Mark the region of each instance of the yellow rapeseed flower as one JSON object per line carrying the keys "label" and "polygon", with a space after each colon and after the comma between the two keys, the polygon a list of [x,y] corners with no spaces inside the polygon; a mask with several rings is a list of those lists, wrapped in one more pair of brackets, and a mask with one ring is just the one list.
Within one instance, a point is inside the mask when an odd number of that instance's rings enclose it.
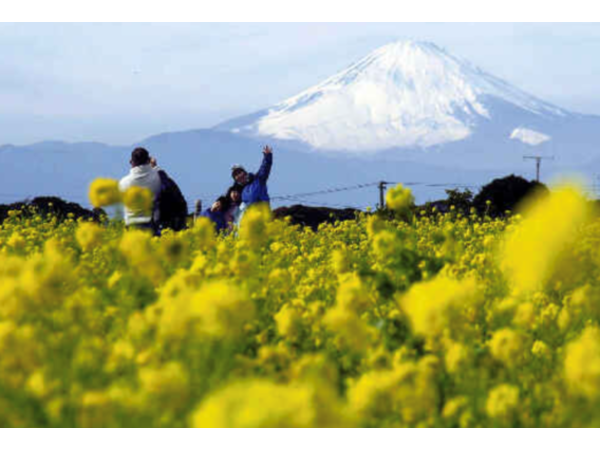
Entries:
{"label": "yellow rapeseed flower", "polygon": [[277,327],[278,333],[282,336],[293,340],[298,336],[301,330],[301,314],[292,306],[286,303],[274,317]]}
{"label": "yellow rapeseed flower", "polygon": [[519,404],[519,389],[515,386],[507,384],[501,384],[490,391],[488,397],[486,405],[486,412],[490,417],[498,419],[506,419],[510,417],[510,415],[514,413]]}
{"label": "yellow rapeseed flower", "polygon": [[216,231],[213,222],[209,218],[205,217],[200,217],[195,220],[193,231],[193,234],[197,240],[198,246],[201,250],[207,251],[215,246]]}
{"label": "yellow rapeseed flower", "polygon": [[187,373],[179,362],[172,361],[160,367],[152,367],[142,368],[139,372],[139,378],[142,391],[145,395],[173,404],[179,404],[184,402],[189,394],[189,378]]}
{"label": "yellow rapeseed flower", "polygon": [[27,242],[26,241],[19,233],[15,232],[14,234],[13,232],[7,242],[7,245],[12,248],[18,251],[19,251],[23,250],[26,246]]}
{"label": "yellow rapeseed flower", "polygon": [[464,364],[468,361],[469,357],[469,353],[468,348],[462,344],[455,342],[453,342],[447,345],[447,349],[445,355],[445,361],[446,367],[449,373],[458,373]]}
{"label": "yellow rapeseed flower", "polygon": [[557,259],[566,246],[573,238],[579,227],[585,222],[589,215],[589,208],[586,201],[576,188],[570,187],[555,191],[545,198],[539,199],[530,205],[524,214],[525,218],[522,223],[517,224],[508,235],[504,245],[501,262],[501,266],[514,289],[519,292],[530,291],[540,288],[547,279],[556,265]]}
{"label": "yellow rapeseed flower", "polygon": [[360,314],[371,304],[371,297],[369,291],[361,280],[356,274],[352,274],[352,275],[344,277],[338,289],[336,298],[337,304],[343,308],[347,308]]}
{"label": "yellow rapeseed flower", "polygon": [[356,312],[342,307],[338,305],[328,310],[324,318],[324,325],[335,334],[336,342],[344,349],[359,352],[363,352],[369,347],[372,333],[368,325],[360,319]]}
{"label": "yellow rapeseed flower", "polygon": [[153,250],[151,242],[152,238],[150,234],[142,230],[130,230],[123,233],[119,247],[121,251],[134,271],[143,275],[155,283],[159,283],[163,280],[164,274],[158,256]]}
{"label": "yellow rapeseed flower", "polygon": [[568,344],[564,363],[565,377],[566,382],[571,392],[593,399],[598,399],[600,392],[600,329],[588,327],[584,331],[580,337]]}
{"label": "yellow rapeseed flower", "polygon": [[386,195],[386,202],[389,208],[395,211],[399,212],[404,211],[414,204],[414,198],[410,189],[406,188],[401,184],[397,184],[394,188],[389,189]]}
{"label": "yellow rapeseed flower", "polygon": [[423,336],[432,337],[440,335],[452,325],[458,325],[455,321],[461,321],[464,310],[473,304],[479,297],[480,291],[474,279],[455,280],[442,275],[431,280],[415,284],[411,288],[400,300],[400,306],[409,318],[415,332]]}
{"label": "yellow rapeseed flower", "polygon": [[344,419],[333,417],[326,411],[331,405],[317,401],[315,388],[308,384],[299,384],[281,385],[268,380],[247,380],[234,383],[217,392],[205,400],[192,416],[191,424],[195,427],[212,428],[235,427],[250,428],[262,427],[275,428],[288,427],[344,426]]}
{"label": "yellow rapeseed flower", "polygon": [[533,355],[540,358],[544,358],[549,356],[551,352],[550,349],[546,343],[542,341],[538,340],[536,340],[533,344],[531,351]]}
{"label": "yellow rapeseed flower", "polygon": [[269,208],[266,204],[260,204],[253,205],[243,214],[239,230],[240,238],[249,244],[253,248],[258,248],[264,245],[269,238],[268,225],[271,219],[271,213]]}
{"label": "yellow rapeseed flower", "polygon": [[192,311],[201,318],[203,331],[216,336],[239,335],[243,330],[244,325],[253,319],[255,312],[254,305],[243,290],[227,282],[218,281],[205,284],[192,300]]}
{"label": "yellow rapeseed flower", "polygon": [[99,208],[112,205],[121,202],[121,195],[119,188],[118,181],[113,179],[108,179],[98,178],[91,183],[89,190],[89,195],[90,203],[95,207]]}
{"label": "yellow rapeseed flower", "polygon": [[104,231],[102,227],[94,223],[88,222],[82,222],[78,227],[76,233],[76,237],[77,241],[81,247],[85,251],[89,251],[100,244],[102,237]]}
{"label": "yellow rapeseed flower", "polygon": [[154,196],[150,190],[146,188],[138,186],[132,186],[123,193],[123,203],[128,209],[138,213],[149,214],[151,213],[154,200]]}
{"label": "yellow rapeseed flower", "polygon": [[350,253],[346,250],[341,249],[337,249],[332,252],[331,258],[331,262],[334,270],[337,274],[341,274],[349,272],[351,269]]}
{"label": "yellow rapeseed flower", "polygon": [[521,335],[516,331],[508,328],[504,328],[494,332],[489,344],[491,353],[493,357],[508,366],[514,366],[518,364],[524,355],[523,352],[523,341]]}

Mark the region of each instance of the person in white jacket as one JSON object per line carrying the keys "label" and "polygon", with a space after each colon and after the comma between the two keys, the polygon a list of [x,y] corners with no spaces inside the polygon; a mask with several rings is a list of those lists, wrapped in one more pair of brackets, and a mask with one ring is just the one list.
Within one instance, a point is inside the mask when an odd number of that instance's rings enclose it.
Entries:
{"label": "person in white jacket", "polygon": [[[130,173],[121,179],[119,185],[120,192],[124,192],[132,186],[136,186],[149,189],[153,193],[155,200],[161,189],[161,184],[160,177],[158,173],[159,168],[155,164],[151,164],[151,159],[148,152],[145,148],[139,147],[132,151],[130,163],[131,165]],[[124,207],[125,213],[124,217],[126,226],[129,226],[144,229],[149,229],[155,232],[152,220],[152,212],[135,210]]]}

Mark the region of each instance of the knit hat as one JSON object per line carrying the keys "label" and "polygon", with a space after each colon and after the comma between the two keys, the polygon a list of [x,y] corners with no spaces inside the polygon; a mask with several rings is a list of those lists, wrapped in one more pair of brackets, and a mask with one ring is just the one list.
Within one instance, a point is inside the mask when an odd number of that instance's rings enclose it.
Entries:
{"label": "knit hat", "polygon": [[239,165],[233,165],[231,168],[231,173],[233,178],[235,178],[235,175],[241,171],[247,172],[243,166]]}

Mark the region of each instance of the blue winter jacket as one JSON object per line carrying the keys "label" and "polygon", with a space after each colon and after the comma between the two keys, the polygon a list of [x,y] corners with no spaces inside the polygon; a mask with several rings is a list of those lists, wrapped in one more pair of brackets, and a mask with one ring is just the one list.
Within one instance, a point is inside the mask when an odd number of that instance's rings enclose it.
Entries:
{"label": "blue winter jacket", "polygon": [[222,211],[216,211],[214,212],[209,208],[202,212],[201,216],[209,218],[215,225],[217,232],[227,228],[227,225]]}
{"label": "blue winter jacket", "polygon": [[265,154],[261,166],[256,174],[249,174],[249,183],[244,188],[241,196],[242,202],[248,206],[254,203],[261,202],[265,202],[269,203],[270,200],[267,187],[267,182],[271,169],[273,161],[273,154]]}

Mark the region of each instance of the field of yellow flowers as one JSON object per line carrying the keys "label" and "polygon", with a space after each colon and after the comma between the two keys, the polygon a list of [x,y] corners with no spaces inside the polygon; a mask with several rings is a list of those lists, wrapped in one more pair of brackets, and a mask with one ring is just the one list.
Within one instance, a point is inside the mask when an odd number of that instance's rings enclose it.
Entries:
{"label": "field of yellow flowers", "polygon": [[210,223],[202,219],[188,230],[155,238],[141,231],[128,231],[116,220],[104,224],[28,216],[14,211],[0,228],[0,426],[310,427],[315,426],[405,427],[422,426],[475,427],[506,426],[600,426],[600,219],[574,187],[531,200],[523,213],[500,219],[431,211],[413,214],[411,193],[400,186],[389,191],[387,201],[395,216],[363,213],[354,221],[321,226],[317,232],[271,219],[267,209],[249,209],[237,234],[216,236]]}

